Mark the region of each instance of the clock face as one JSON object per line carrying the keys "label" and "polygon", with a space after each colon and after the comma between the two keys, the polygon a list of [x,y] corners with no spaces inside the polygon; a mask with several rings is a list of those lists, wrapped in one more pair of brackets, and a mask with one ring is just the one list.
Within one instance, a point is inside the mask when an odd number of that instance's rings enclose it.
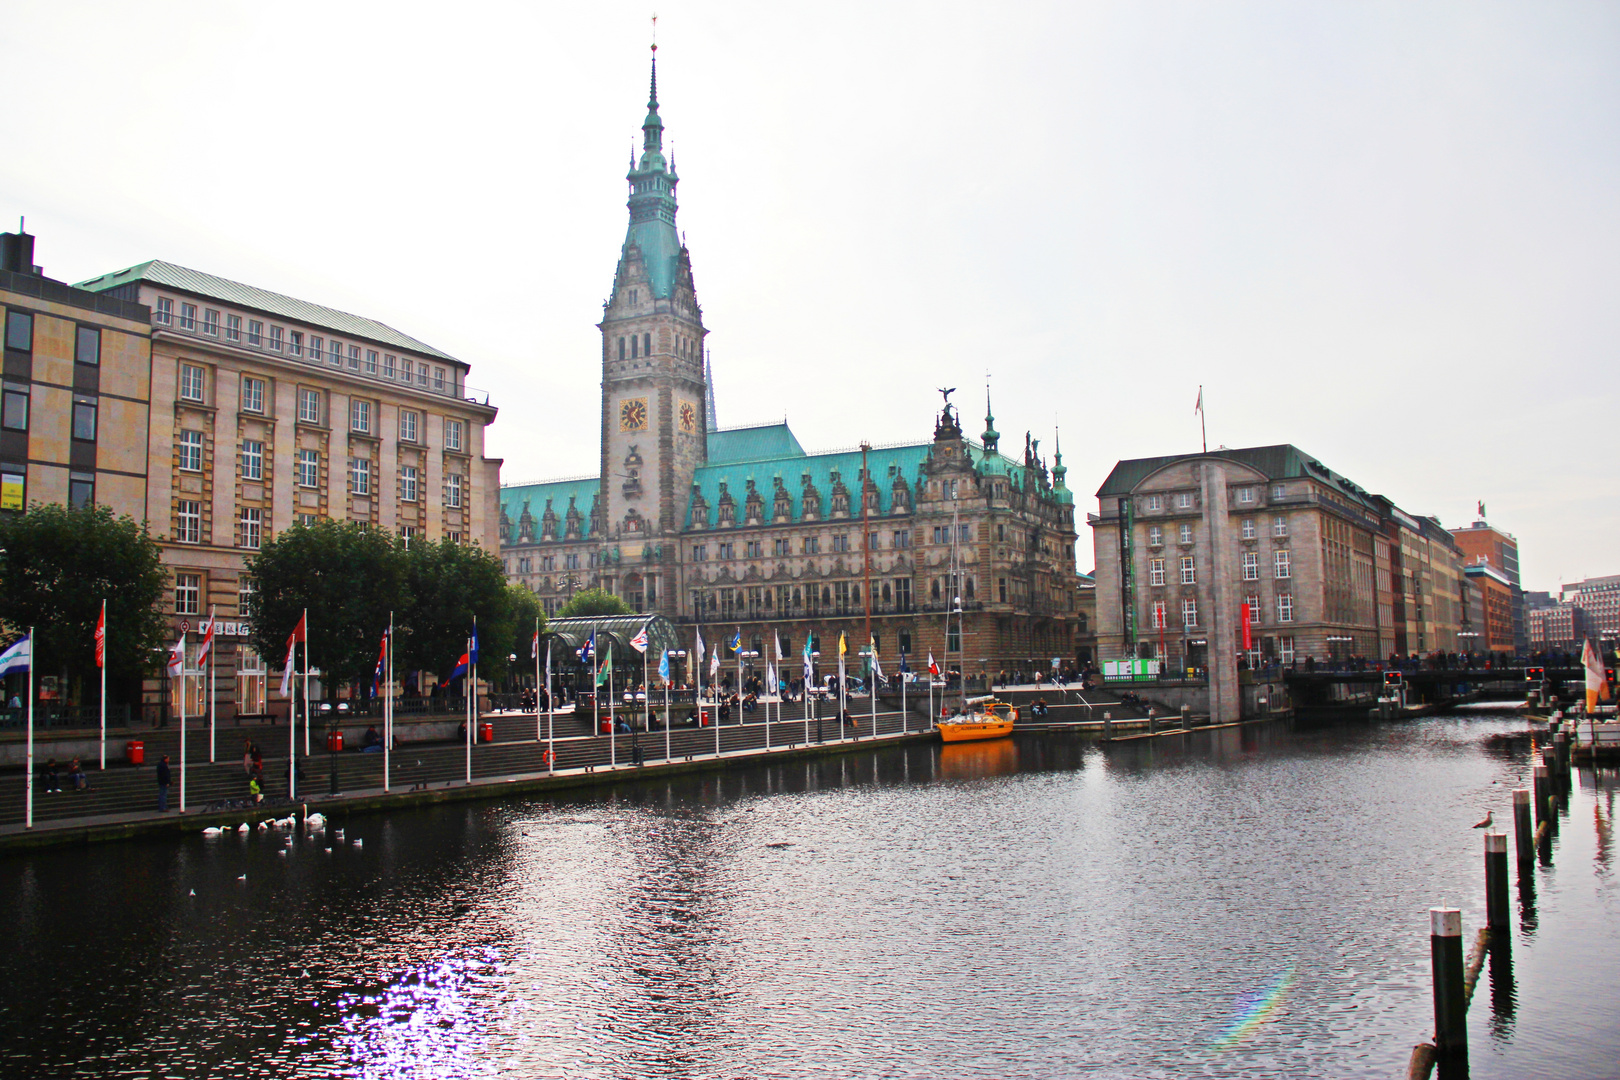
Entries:
{"label": "clock face", "polygon": [[679,409],[679,422],[681,431],[690,433],[695,432],[697,416],[695,406],[689,402],[681,402]]}
{"label": "clock face", "polygon": [[629,432],[646,430],[648,426],[648,407],[646,398],[634,398],[621,401],[619,412],[620,431]]}

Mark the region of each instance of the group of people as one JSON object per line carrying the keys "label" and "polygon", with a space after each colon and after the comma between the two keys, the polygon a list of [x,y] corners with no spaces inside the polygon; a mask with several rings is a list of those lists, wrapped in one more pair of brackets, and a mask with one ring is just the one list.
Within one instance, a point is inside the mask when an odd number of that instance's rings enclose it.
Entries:
{"label": "group of people", "polygon": [[248,797],[255,806],[263,800],[263,758],[261,749],[251,740],[245,740],[243,759],[243,766],[248,782]]}
{"label": "group of people", "polygon": [[[63,789],[56,760],[52,757],[39,769],[39,783],[43,793],[60,793]],[[79,759],[73,758],[69,767],[67,781],[73,791],[91,790],[84,770]]]}

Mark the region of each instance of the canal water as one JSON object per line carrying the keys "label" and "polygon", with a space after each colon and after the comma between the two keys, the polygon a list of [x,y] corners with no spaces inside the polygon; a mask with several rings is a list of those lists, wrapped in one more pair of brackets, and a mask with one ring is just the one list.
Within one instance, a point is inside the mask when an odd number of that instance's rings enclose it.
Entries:
{"label": "canal water", "polygon": [[[1469,941],[1484,919],[1481,835],[1469,827],[1488,809],[1511,821],[1511,790],[1528,779],[1531,731],[1522,718],[1455,716],[1401,724],[1273,725],[1101,746],[1061,734],[954,747],[914,746],[551,799],[472,804],[351,819],[342,840],[261,831],[0,857],[0,1076],[327,1077],[1395,1077],[1432,1026],[1427,909],[1460,906]],[[1473,1077],[1601,1077],[1620,1073],[1620,889],[1614,876],[1617,773],[1581,771],[1550,856],[1528,891],[1516,885],[1513,947],[1489,966],[1469,1014]]]}

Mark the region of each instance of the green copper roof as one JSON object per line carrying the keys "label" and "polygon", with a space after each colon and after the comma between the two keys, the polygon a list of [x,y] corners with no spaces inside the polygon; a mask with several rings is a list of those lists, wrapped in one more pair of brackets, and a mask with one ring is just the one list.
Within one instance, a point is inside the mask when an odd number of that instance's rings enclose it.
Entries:
{"label": "green copper roof", "polygon": [[1098,498],[1127,494],[1154,473],[1177,462],[1207,457],[1228,460],[1249,466],[1271,481],[1295,478],[1311,478],[1337,486],[1350,498],[1377,512],[1381,510],[1379,497],[1366,492],[1353,482],[1329,469],[1318,460],[1291,444],[1233,449],[1220,449],[1204,454],[1195,453],[1119,461],[1097,492]]}
{"label": "green copper roof", "polygon": [[100,293],[143,281],[149,283],[322,328],[348,336],[465,365],[447,354],[377,321],[161,261],[153,260],[79,283],[78,288]]}
{"label": "green copper roof", "polygon": [[647,116],[643,122],[644,146],[639,163],[634,162],[626,178],[632,188],[628,203],[630,221],[624,245],[626,253],[631,246],[638,247],[646,267],[654,297],[664,299],[670,296],[676,280],[682,246],[675,226],[677,177],[672,161],[667,163],[661,148],[663,124],[658,112],[656,89],[656,60],[654,56]]}
{"label": "green copper roof", "polygon": [[518,485],[503,485],[500,490],[500,505],[513,530],[511,538],[515,539],[520,519],[526,504],[535,522],[534,534],[537,539],[540,535],[542,519],[549,499],[558,520],[558,536],[562,535],[571,498],[584,519],[581,536],[588,535],[591,514],[599,489],[599,477],[579,478]]}
{"label": "green copper roof", "polygon": [[709,465],[782,458],[805,457],[805,452],[785,421],[779,424],[766,425],[711,431],[707,433],[707,460]]}

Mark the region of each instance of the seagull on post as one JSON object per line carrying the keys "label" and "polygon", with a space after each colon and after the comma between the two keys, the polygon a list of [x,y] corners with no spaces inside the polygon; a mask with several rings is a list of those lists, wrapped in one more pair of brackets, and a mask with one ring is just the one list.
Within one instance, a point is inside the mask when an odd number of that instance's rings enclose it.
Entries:
{"label": "seagull on post", "polygon": [[1482,820],[1472,827],[1475,829],[1488,829],[1493,823],[1492,811],[1488,810],[1483,820]]}

